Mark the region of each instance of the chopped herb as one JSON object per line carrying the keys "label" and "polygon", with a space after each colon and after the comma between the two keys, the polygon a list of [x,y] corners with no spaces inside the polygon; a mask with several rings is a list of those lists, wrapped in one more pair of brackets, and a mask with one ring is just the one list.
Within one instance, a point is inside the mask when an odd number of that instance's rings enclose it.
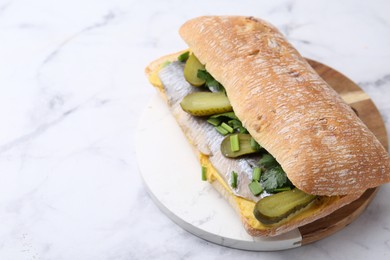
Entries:
{"label": "chopped herb", "polygon": [[225,112],[227,113],[216,114],[211,116],[210,118],[222,118],[222,119],[226,118],[230,119],[234,119],[238,120],[238,119],[234,112]]}
{"label": "chopped herb", "polygon": [[203,181],[207,181],[207,167],[203,166],[202,167],[202,179]]}
{"label": "chopped herb", "polygon": [[212,75],[205,70],[198,70],[197,75],[198,78],[204,80],[205,80],[205,85],[213,92],[217,92],[224,91],[224,89],[222,85],[212,77]]}
{"label": "chopped herb", "polygon": [[241,121],[240,121],[236,119],[231,119],[233,120],[230,120],[227,122],[229,126],[230,125],[234,130],[235,128],[235,130],[240,128],[241,126],[242,128],[242,124]]}
{"label": "chopped herb", "polygon": [[[217,114],[210,116],[208,120],[207,121],[211,124],[215,126],[221,125],[221,127],[223,123],[224,128],[230,133],[236,132],[244,134],[249,132],[242,126],[242,122],[238,119],[234,112],[227,112],[225,113]],[[217,119],[220,121],[215,120],[213,119]]]}
{"label": "chopped herb", "polygon": [[238,174],[234,171],[232,171],[231,176],[231,183],[230,183],[232,188],[235,188],[233,189],[237,188],[238,184],[237,186],[238,182]]}
{"label": "chopped herb", "polygon": [[254,181],[258,181],[256,182],[260,181],[261,169],[262,168],[256,167],[253,168],[252,179]]}
{"label": "chopped herb", "polygon": [[277,188],[273,190],[274,193],[286,191],[288,191],[292,189],[292,187],[288,186],[287,187]]}
{"label": "chopped herb", "polygon": [[253,194],[253,195],[258,196],[261,192],[262,194],[263,189],[259,183],[260,182],[254,181],[252,182],[248,185],[250,190]]}
{"label": "chopped herb", "polygon": [[266,168],[270,168],[279,165],[275,158],[272,155],[268,154],[264,154],[260,160],[259,159],[258,165],[259,165]]}
{"label": "chopped herb", "polygon": [[187,52],[185,52],[179,55],[178,57],[178,61],[182,62],[186,62],[189,57],[189,53],[190,54],[188,50]]}
{"label": "chopped herb", "polygon": [[261,177],[263,187],[267,192],[271,192],[271,193],[275,192],[276,189],[286,187],[291,185],[290,181],[288,179],[286,174],[281,167],[282,166],[277,166],[270,169],[267,169]]}
{"label": "chopped herb", "polygon": [[249,133],[246,128],[245,128],[241,126],[241,127],[238,128],[238,132],[244,134],[248,134]]}
{"label": "chopped herb", "polygon": [[227,131],[229,132],[227,133],[233,133],[234,129],[224,122],[221,124],[221,127],[225,129]]}
{"label": "chopped herb", "polygon": [[222,121],[218,118],[210,118],[206,121],[209,123],[214,126],[218,126],[220,125]]}
{"label": "chopped herb", "polygon": [[230,141],[231,151],[236,152],[240,150],[240,147],[239,136],[236,134],[232,135],[230,135]]}
{"label": "chopped herb", "polygon": [[229,133],[226,129],[221,126],[216,126],[215,129],[221,134],[225,136],[226,135]]}
{"label": "chopped herb", "polygon": [[251,138],[251,142],[250,140],[251,147],[253,150],[257,150],[257,151],[261,150],[261,147],[252,136]]}

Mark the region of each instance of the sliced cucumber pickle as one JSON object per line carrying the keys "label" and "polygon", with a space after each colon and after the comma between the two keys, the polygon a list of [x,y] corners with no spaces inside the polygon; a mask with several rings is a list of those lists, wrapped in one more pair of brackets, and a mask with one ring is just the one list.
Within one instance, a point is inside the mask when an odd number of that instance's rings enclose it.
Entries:
{"label": "sliced cucumber pickle", "polygon": [[273,224],[278,222],[299,210],[307,206],[314,200],[318,197],[317,196],[304,193],[304,192],[296,188],[288,191],[281,192],[261,199],[256,203],[254,210],[254,215],[261,223],[266,224]]}
{"label": "sliced cucumber pickle", "polygon": [[184,76],[188,83],[189,82],[191,85],[196,86],[201,86],[205,84],[205,80],[201,79],[197,77],[198,70],[205,70],[205,66],[202,64],[200,62],[193,53],[188,58],[184,67]]}
{"label": "sliced cucumber pickle", "polygon": [[254,153],[259,152],[259,149],[254,149],[254,148],[251,144],[251,140],[252,138],[250,134],[236,134],[238,135],[239,145],[240,149],[237,151],[232,151],[231,147],[231,143],[230,136],[225,137],[223,141],[221,143],[221,152],[225,157],[232,158],[240,157],[240,156]]}
{"label": "sliced cucumber pickle", "polygon": [[183,110],[192,115],[197,116],[207,116],[232,111],[232,107],[225,93],[221,92],[194,92],[184,97],[180,104]]}

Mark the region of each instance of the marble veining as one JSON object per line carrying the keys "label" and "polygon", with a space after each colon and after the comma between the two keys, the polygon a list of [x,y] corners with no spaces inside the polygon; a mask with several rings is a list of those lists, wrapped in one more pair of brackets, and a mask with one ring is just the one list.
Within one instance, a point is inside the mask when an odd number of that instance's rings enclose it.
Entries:
{"label": "marble veining", "polygon": [[[90,25],[75,33],[60,43],[43,61],[41,66],[43,67],[45,65],[55,58],[66,45],[70,43],[70,42],[83,34],[93,30],[98,29],[105,26],[112,20],[115,18],[115,14],[111,11],[109,11],[101,20],[91,25]],[[39,72],[38,70],[38,74],[39,76]]]}
{"label": "marble veining", "polygon": [[[0,117],[2,124],[0,131],[0,259],[263,259],[347,259],[390,259],[390,185],[385,185],[363,215],[343,230],[319,242],[292,250],[277,252],[253,252],[237,250],[213,244],[186,232],[165,216],[151,200],[141,179],[135,155],[136,131],[140,117],[155,93],[146,80],[143,70],[148,63],[158,57],[187,47],[176,32],[182,23],[194,16],[212,14],[232,14],[258,16],[276,25],[304,56],[324,63],[343,73],[361,86],[374,101],[383,117],[387,128],[390,129],[390,15],[390,2],[386,0],[355,1],[351,0],[330,1],[290,0],[261,1],[241,0],[189,1],[169,0],[165,1],[85,0],[54,1],[0,0]],[[214,215],[211,213],[197,222],[206,225]]]}

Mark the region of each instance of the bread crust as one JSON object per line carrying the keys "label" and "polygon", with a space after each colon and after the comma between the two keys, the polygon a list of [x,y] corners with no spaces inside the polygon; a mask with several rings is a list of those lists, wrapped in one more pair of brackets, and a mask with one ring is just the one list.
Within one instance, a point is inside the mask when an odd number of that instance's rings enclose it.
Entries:
{"label": "bread crust", "polygon": [[356,115],[350,107],[311,67],[301,55],[293,48],[276,28],[264,21],[250,17],[227,16],[223,17],[210,16],[195,18],[185,23],[180,29],[180,34],[201,62],[206,65],[206,69],[225,87],[227,94],[236,114],[253,137],[276,158],[294,185],[305,192],[312,194],[329,196],[351,194],[360,194],[366,189],[378,186],[390,181],[390,160],[388,154],[375,136]]}

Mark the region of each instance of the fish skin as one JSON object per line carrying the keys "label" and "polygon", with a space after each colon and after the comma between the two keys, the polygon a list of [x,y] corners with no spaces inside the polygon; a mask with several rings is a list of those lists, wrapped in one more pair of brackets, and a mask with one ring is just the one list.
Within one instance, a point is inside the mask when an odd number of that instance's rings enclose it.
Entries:
{"label": "fish skin", "polygon": [[180,62],[173,62],[160,70],[159,77],[164,87],[167,98],[168,104],[172,113],[180,126],[194,146],[203,154],[208,155],[210,161],[230,188],[231,176],[232,170],[238,173],[238,184],[236,189],[231,188],[232,192],[236,195],[252,201],[258,201],[263,195],[257,197],[252,194],[248,186],[252,181],[252,168],[261,156],[252,156],[249,158],[239,158],[233,159],[223,156],[220,150],[220,145],[224,137],[216,131],[214,127],[203,118],[196,117],[189,114],[181,108],[180,103],[185,96],[193,92],[198,92],[200,88],[194,87],[187,82],[184,77],[184,64]]}

